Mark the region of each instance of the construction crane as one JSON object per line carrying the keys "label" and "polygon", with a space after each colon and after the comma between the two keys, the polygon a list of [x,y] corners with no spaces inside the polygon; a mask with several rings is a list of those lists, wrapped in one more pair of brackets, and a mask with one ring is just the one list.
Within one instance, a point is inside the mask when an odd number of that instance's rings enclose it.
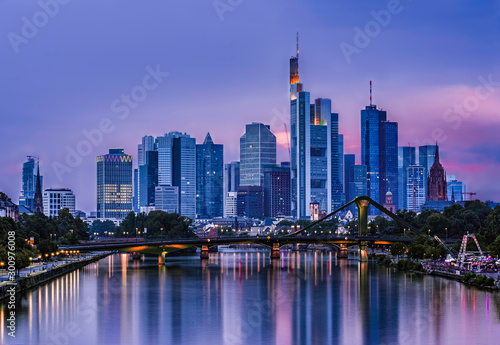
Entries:
{"label": "construction crane", "polygon": [[482,258],[484,258],[484,254],[480,247],[480,246],[474,234],[470,234],[468,233],[463,236],[463,237],[460,249],[460,251],[458,255],[458,259],[461,265],[465,260],[466,256],[466,250],[468,238],[473,238]]}
{"label": "construction crane", "polygon": [[[469,201],[472,200],[472,196],[477,195],[477,193],[471,192],[462,192],[462,194],[467,196],[468,194],[469,198]],[[467,200],[467,197],[466,198]]]}
{"label": "construction crane", "polygon": [[457,255],[456,251],[452,248],[448,246],[436,235],[434,237],[448,252],[452,258],[456,259],[458,255]]}
{"label": "construction crane", "polygon": [[289,157],[290,163],[291,165],[291,158],[290,141],[289,133],[288,131],[287,124],[284,122],[285,129],[286,133],[288,149],[289,153]]}

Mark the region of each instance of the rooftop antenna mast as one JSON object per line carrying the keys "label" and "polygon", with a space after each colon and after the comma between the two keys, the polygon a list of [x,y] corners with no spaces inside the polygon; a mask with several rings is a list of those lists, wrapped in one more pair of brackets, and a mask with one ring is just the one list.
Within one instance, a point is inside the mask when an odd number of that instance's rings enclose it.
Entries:
{"label": "rooftop antenna mast", "polygon": [[372,105],[372,82],[370,79],[370,108]]}
{"label": "rooftop antenna mast", "polygon": [[299,54],[299,33],[297,30],[297,35],[296,42],[297,40],[296,56],[298,60]]}

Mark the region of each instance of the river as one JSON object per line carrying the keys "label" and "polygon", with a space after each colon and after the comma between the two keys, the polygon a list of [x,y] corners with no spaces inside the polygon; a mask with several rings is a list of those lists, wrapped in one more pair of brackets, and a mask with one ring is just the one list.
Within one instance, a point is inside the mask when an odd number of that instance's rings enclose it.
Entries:
{"label": "river", "polygon": [[198,256],[168,257],[165,265],[159,265],[155,257],[133,261],[129,254],[115,254],[17,296],[16,313],[16,338],[9,337],[6,327],[8,312],[6,301],[0,304],[1,329],[0,344],[198,344],[208,345],[231,344],[491,344],[497,343],[500,333],[500,293],[480,290],[443,278],[405,273],[379,266],[374,262],[364,263],[343,259],[337,260],[333,252],[283,252],[281,260],[269,260],[269,252],[212,252],[209,260],[201,261]]}

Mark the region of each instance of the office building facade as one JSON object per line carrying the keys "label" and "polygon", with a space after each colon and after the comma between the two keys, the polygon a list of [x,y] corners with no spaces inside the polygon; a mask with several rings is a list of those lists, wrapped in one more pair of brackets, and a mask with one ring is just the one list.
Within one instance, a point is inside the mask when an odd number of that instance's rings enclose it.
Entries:
{"label": "office building facade", "polygon": [[[24,206],[32,212],[34,208],[34,199],[36,188],[36,182],[37,172],[39,169],[39,165],[38,161],[35,161],[34,157],[29,156],[27,162],[23,163],[22,176],[22,190],[19,199],[19,205]],[[41,175],[40,178],[41,187],[43,190],[43,178]]]}
{"label": "office building facade", "polygon": [[267,217],[291,216],[291,193],[290,166],[285,164],[280,166],[274,166],[270,165],[264,167],[264,181],[263,185],[264,191],[264,216]]}
{"label": "office building facade", "polygon": [[416,165],[416,151],[415,147],[407,146],[398,147],[398,182],[399,202],[398,209],[407,209],[408,211],[407,195],[408,187],[407,189],[408,181],[407,176],[408,178],[407,170],[410,165]]}
{"label": "office building facade", "polygon": [[418,165],[410,165],[407,169],[407,177],[406,192],[407,200],[406,202],[408,211],[412,211],[417,213],[421,211],[424,204],[426,200],[425,191],[426,191],[425,184],[425,178],[426,170],[424,166]]}
{"label": "office building facade", "polygon": [[108,154],[97,157],[97,218],[114,218],[123,219],[128,213],[132,211],[132,156],[125,154],[122,148],[109,149]]}
{"label": "office building facade", "polygon": [[196,182],[197,187],[196,192],[196,197],[197,215],[201,218],[214,218],[223,216],[224,197],[223,174],[224,170],[223,155],[223,145],[214,143],[208,132],[202,145],[196,145],[196,167],[197,171]]}
{"label": "office building facade", "polygon": [[60,210],[67,208],[71,214],[76,216],[75,201],[76,203],[75,196],[72,190],[63,188],[57,189],[50,188],[52,189],[46,189],[43,194],[43,206],[44,214],[48,217],[54,217],[59,215]]}

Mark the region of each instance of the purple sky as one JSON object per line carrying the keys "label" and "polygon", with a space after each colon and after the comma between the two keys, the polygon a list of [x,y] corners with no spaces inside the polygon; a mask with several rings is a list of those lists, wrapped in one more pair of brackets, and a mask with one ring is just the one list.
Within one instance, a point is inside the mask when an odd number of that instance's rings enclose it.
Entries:
{"label": "purple sky", "polygon": [[[399,145],[431,144],[438,138],[442,162],[450,174],[456,174],[478,198],[500,201],[500,45],[500,1],[403,0],[397,5],[394,1],[228,0],[139,1],[123,0],[73,0],[54,9],[53,0],[46,0],[53,17],[42,14],[38,1],[3,0],[0,4],[0,47],[2,62],[0,80],[2,93],[0,138],[1,142],[0,188],[17,202],[21,188],[22,164],[28,155],[40,156],[44,187],[66,187],[75,190],[78,208],[88,212],[95,209],[96,156],[106,153],[109,147],[122,147],[136,159],[138,142],[143,135],[157,135],[176,130],[190,133],[201,143],[208,130],[216,143],[225,144],[225,161],[239,160],[239,139],[246,123],[257,121],[270,124],[279,141],[279,160],[289,160],[283,121],[289,122],[288,58],[295,53],[295,32],[300,30],[300,77],[311,98],[331,97],[333,111],[340,113],[340,130],[345,136],[345,153],[360,153],[360,111],[369,101],[369,79],[374,82],[374,104],[386,110],[390,120],[399,122]],[[154,70],[158,64],[161,71],[170,73],[160,84],[150,78],[145,99],[135,104],[125,119],[123,111],[113,112],[110,105],[142,83],[149,65]],[[81,146],[85,137],[82,131],[96,130],[103,119],[113,128],[97,145]],[[346,59],[340,46],[355,45],[355,27],[371,30],[368,42],[359,40],[357,50]],[[81,161],[68,166],[67,148],[75,150],[79,147],[87,150]],[[393,12],[390,19],[383,15],[384,26],[374,26],[371,11],[387,13],[389,7]],[[59,179],[54,168],[57,164],[70,168]],[[40,25],[30,32],[25,20]],[[482,86],[481,79],[494,81],[487,88]]]}

